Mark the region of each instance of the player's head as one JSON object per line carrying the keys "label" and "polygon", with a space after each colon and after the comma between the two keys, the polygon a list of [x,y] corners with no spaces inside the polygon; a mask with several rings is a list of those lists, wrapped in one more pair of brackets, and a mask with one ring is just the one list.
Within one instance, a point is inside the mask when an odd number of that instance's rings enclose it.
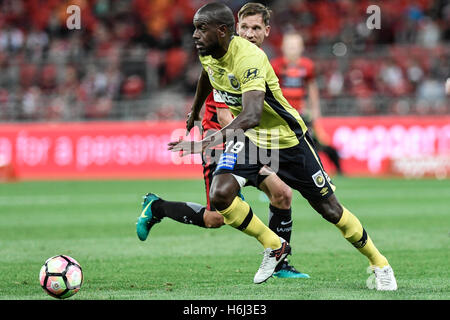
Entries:
{"label": "player's head", "polygon": [[302,54],[304,50],[304,44],[302,36],[298,33],[294,31],[290,31],[286,33],[285,33],[283,37],[282,43],[282,47],[283,56],[289,60],[293,61],[299,58]]}
{"label": "player's head", "polygon": [[235,27],[235,19],[232,10],[227,6],[225,4],[213,2],[214,3],[209,3],[201,7],[194,15],[193,22],[195,29],[193,36],[194,42],[199,54],[204,56],[207,55],[213,55],[221,49],[223,44],[227,42],[235,32],[234,25]]}
{"label": "player's head", "polygon": [[253,43],[259,47],[261,46],[265,38],[269,36],[270,30],[270,26],[269,24],[271,11],[265,5],[258,3],[250,2],[246,4],[239,10],[238,15],[237,31],[240,36],[248,40]]}

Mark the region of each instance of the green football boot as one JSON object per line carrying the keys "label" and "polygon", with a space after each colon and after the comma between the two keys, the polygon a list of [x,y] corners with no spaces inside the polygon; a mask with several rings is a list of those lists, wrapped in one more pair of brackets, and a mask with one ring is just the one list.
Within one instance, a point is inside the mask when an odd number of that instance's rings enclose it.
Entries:
{"label": "green football boot", "polygon": [[146,240],[151,229],[154,224],[158,223],[162,220],[155,217],[152,212],[151,208],[154,201],[160,199],[158,196],[152,193],[147,193],[142,204],[143,209],[141,214],[136,224],[136,229],[138,238],[142,241]]}
{"label": "green football boot", "polygon": [[287,259],[285,259],[279,266],[275,271],[276,272],[272,275],[275,277],[280,278],[300,278],[307,279],[311,277],[308,274],[300,272],[290,265]]}

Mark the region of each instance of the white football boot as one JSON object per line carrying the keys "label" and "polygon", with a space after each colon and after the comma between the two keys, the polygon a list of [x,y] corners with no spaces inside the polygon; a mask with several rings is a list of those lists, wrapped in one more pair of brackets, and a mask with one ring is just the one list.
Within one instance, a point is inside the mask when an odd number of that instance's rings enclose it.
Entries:
{"label": "white football boot", "polygon": [[373,269],[375,276],[375,286],[376,290],[383,291],[393,291],[397,290],[397,284],[393,269],[390,265],[389,265],[382,268],[381,268],[374,266]]}
{"label": "white football boot", "polygon": [[291,250],[289,243],[280,237],[281,243],[281,247],[277,249],[266,248],[263,253],[263,259],[260,267],[254,277],[254,283],[259,284],[264,282],[272,276],[274,272],[277,265],[282,262],[287,255],[290,254]]}

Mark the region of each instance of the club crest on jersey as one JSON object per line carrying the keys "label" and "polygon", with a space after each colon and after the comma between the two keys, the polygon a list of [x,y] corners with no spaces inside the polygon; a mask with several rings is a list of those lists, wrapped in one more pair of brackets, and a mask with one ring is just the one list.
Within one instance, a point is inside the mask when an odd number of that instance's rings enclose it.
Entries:
{"label": "club crest on jersey", "polygon": [[319,188],[324,186],[326,181],[326,180],[322,172],[320,170],[313,175],[312,174],[312,178],[316,186],[319,187]]}
{"label": "club crest on jersey", "polygon": [[233,74],[228,74],[228,77],[231,85],[233,89],[238,90],[240,89],[240,84],[236,78]]}

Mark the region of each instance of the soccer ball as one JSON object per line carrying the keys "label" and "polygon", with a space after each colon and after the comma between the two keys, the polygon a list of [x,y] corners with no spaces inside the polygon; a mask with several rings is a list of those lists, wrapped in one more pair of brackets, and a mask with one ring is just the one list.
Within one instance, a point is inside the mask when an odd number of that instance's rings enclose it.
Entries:
{"label": "soccer ball", "polygon": [[69,297],[78,292],[81,287],[83,280],[83,275],[81,266],[76,260],[69,256],[65,255],[57,255],[46,260],[40,271],[39,280],[40,278],[40,284],[46,293],[55,298],[64,299]]}

